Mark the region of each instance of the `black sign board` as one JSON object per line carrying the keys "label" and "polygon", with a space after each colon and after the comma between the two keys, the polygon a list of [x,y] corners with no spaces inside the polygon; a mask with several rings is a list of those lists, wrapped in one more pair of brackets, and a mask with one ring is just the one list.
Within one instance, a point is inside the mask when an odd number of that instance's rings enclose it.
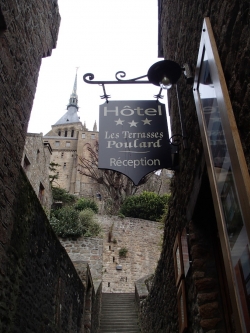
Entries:
{"label": "black sign board", "polygon": [[127,176],[137,185],[142,178],[147,174],[155,170],[165,168],[171,168],[172,164],[171,159],[171,148],[168,134],[165,105],[153,100],[146,101],[111,101],[100,106],[99,131],[99,168],[117,171]]}

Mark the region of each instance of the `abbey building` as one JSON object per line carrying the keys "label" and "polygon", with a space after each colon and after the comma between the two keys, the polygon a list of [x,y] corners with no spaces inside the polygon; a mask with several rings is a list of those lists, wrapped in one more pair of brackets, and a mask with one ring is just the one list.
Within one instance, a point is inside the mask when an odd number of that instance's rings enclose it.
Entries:
{"label": "abbey building", "polygon": [[91,197],[96,195],[99,190],[99,185],[90,178],[80,174],[78,171],[79,159],[81,157],[87,157],[88,152],[87,148],[95,145],[98,140],[98,134],[96,122],[95,123],[92,131],[88,130],[85,123],[83,124],[80,120],[78,113],[77,76],[76,74],[72,93],[71,93],[66,113],[53,125],[51,129],[43,138],[44,143],[49,143],[52,149],[52,153],[50,162],[57,164],[56,171],[58,178],[54,181],[54,185],[66,189],[69,193],[81,196],[83,195]]}

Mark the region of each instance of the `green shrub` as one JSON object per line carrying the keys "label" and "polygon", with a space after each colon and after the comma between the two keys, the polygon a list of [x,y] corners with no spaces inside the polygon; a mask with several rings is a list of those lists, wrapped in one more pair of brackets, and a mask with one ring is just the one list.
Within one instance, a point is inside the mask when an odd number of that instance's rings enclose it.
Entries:
{"label": "green shrub", "polygon": [[62,201],[64,205],[65,204],[70,204],[75,202],[76,201],[76,197],[73,195],[68,193],[65,189],[61,188],[55,187],[52,186],[52,192],[53,200],[56,201]]}
{"label": "green shrub", "polygon": [[80,223],[79,222],[79,212],[74,209],[74,208],[66,206],[60,209],[53,211],[52,210],[52,215],[50,221],[51,225],[57,236],[64,237],[78,237],[82,235],[82,228]]}
{"label": "green shrub", "polygon": [[95,213],[98,213],[98,207],[97,203],[93,200],[85,198],[82,198],[78,200],[74,206],[76,210],[80,211],[84,210],[88,208],[92,209]]}
{"label": "green shrub", "polygon": [[83,210],[79,213],[79,220],[82,230],[82,235],[86,237],[95,237],[99,235],[102,230],[101,227],[94,217],[95,214],[92,209],[88,208]]}
{"label": "green shrub", "polygon": [[124,247],[120,249],[119,252],[119,257],[124,257],[125,258],[127,254],[128,250],[128,249]]}
{"label": "green shrub", "polygon": [[82,236],[87,237],[95,237],[99,235],[102,230],[101,227],[94,217],[95,214],[92,209],[88,208],[79,212],[73,207],[69,207],[67,206],[60,209],[52,211],[50,221],[51,225],[57,236],[62,237],[78,237]]}
{"label": "green shrub", "polygon": [[142,194],[135,196],[131,196],[126,198],[120,210],[120,214],[122,214],[128,217],[138,218],[150,220],[155,221],[159,221],[164,212],[164,210],[169,200],[170,195],[166,194],[162,195],[161,196],[153,192],[144,191]]}

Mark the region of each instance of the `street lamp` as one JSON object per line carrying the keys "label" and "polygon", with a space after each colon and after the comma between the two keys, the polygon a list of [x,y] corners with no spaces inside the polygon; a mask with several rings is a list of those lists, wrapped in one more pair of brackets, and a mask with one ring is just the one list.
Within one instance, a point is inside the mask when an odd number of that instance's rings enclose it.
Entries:
{"label": "street lamp", "polygon": [[156,63],[151,66],[148,71],[147,75],[149,82],[164,89],[169,89],[171,88],[173,84],[177,83],[183,71],[181,67],[176,62],[169,60],[164,60]]}

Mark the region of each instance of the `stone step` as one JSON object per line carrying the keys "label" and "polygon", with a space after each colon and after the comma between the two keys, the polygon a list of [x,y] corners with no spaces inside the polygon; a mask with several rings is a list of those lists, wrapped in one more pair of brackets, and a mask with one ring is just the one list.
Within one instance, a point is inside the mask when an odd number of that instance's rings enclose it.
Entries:
{"label": "stone step", "polygon": [[129,305],[134,304],[136,303],[132,300],[129,301],[125,300],[118,301],[112,300],[108,301],[104,299],[102,303],[106,305],[114,305],[112,304]]}
{"label": "stone step", "polygon": [[132,300],[123,299],[125,300],[105,300],[105,299],[102,301],[106,303],[104,304],[130,304],[135,303],[134,300],[130,299]]}
{"label": "stone step", "polygon": [[109,328],[105,328],[107,329],[102,329],[98,332],[103,333],[118,333],[122,332],[131,333],[139,333],[141,332],[139,328],[138,329],[134,329],[120,328],[118,329],[114,328],[116,329]]}
{"label": "stone step", "polygon": [[122,299],[118,298],[103,298],[104,301],[108,303],[116,302],[117,303],[127,302],[126,303],[134,302],[134,298],[120,298]]}
{"label": "stone step", "polygon": [[122,306],[102,306],[102,310],[105,310],[106,312],[110,311],[111,312],[118,309],[121,309],[125,311],[129,311],[127,312],[131,311],[131,312],[135,311],[135,307],[133,305],[131,306],[126,306],[120,305]]}
{"label": "stone step", "polygon": [[139,333],[141,332],[139,328],[137,329],[132,328],[134,329],[121,328],[117,329],[116,328],[114,329],[109,328],[105,329],[102,329],[98,332],[103,333],[118,333],[122,332],[131,333]]}
{"label": "stone step", "polygon": [[118,297],[116,298],[121,297],[125,298],[128,297],[134,297],[134,294],[132,293],[103,293],[103,296],[108,298],[109,297],[113,297],[111,298]]}
{"label": "stone step", "polygon": [[107,311],[102,309],[102,313],[105,317],[109,315],[110,313],[112,318],[112,315],[119,314],[119,316],[127,316],[125,317],[132,316],[133,318],[133,314],[136,318],[137,317],[137,313],[136,315],[135,311],[126,311],[118,309],[116,309],[113,311]]}
{"label": "stone step", "polygon": [[113,299],[111,298],[107,299],[103,297],[102,300],[102,304],[118,304],[123,305],[128,304],[126,305],[130,304],[134,304],[135,303],[134,298],[128,299]]}
{"label": "stone step", "polygon": [[136,303],[133,301],[124,301],[126,300],[122,301],[117,302],[119,301],[110,301],[102,300],[102,304],[105,305],[115,305],[117,304],[122,306],[123,305],[133,305]]}
{"label": "stone step", "polygon": [[126,319],[129,318],[136,318],[138,317],[137,314],[130,312],[131,313],[119,311],[115,312],[117,313],[104,312],[102,311],[101,319],[102,318],[121,318],[121,317]]}
{"label": "stone step", "polygon": [[106,308],[110,308],[121,307],[129,308],[129,307],[134,309],[135,308],[135,304],[133,303],[117,303],[107,304],[103,302],[102,301],[102,306]]}
{"label": "stone step", "polygon": [[[113,318],[113,322],[122,323],[127,323],[131,324],[138,323],[138,318],[136,317],[131,318],[131,316],[128,320],[128,318],[120,318],[116,317],[118,318]],[[110,322],[110,318],[102,317],[101,319],[102,323],[106,323]]]}
{"label": "stone step", "polygon": [[137,312],[135,307],[135,303],[134,294],[128,293],[124,294],[112,293],[103,293],[102,296],[102,309],[101,318],[100,333],[117,333],[121,332],[132,333],[139,333],[140,331],[138,323],[138,319]]}
{"label": "stone step", "polygon": [[129,293],[125,294],[113,293],[103,293],[102,296],[105,299],[134,299],[134,294]]}
{"label": "stone step", "polygon": [[123,322],[122,321],[120,322],[112,323],[114,322],[110,323],[110,321],[108,322],[102,322],[102,327],[118,327],[116,328],[123,327],[131,328],[135,327],[136,328],[138,324],[138,322],[132,323],[128,323],[127,321]]}
{"label": "stone step", "polygon": [[103,330],[122,331],[127,329],[128,330],[135,330],[140,331],[139,327],[137,326],[139,325],[130,325],[132,326],[124,325],[112,325],[114,326],[108,325],[101,325],[101,333]]}

